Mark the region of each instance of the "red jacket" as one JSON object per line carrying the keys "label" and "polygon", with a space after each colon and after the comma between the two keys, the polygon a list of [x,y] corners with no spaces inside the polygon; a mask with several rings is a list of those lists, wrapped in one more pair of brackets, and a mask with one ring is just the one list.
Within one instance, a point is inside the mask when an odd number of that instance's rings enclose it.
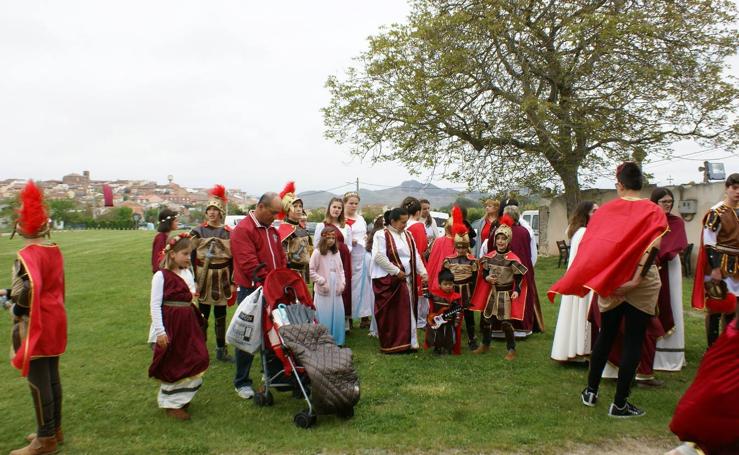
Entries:
{"label": "red jacket", "polygon": [[[281,245],[279,234],[275,228],[271,226],[267,227],[260,224],[254,216],[253,211],[243,219],[239,223],[231,233],[230,241],[234,265],[234,282],[239,286],[247,288],[255,288],[260,284],[253,281],[255,271],[258,278],[263,280],[268,273],[278,268],[287,267],[287,260]],[[265,265],[258,269],[261,264]]]}

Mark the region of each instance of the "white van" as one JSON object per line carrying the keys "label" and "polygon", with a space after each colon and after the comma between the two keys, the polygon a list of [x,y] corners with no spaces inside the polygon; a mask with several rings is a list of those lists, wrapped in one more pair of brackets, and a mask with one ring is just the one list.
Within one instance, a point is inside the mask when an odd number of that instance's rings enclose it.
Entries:
{"label": "white van", "polygon": [[528,222],[534,232],[534,235],[537,246],[539,245],[539,210],[527,210],[522,213],[521,217],[527,222]]}
{"label": "white van", "polygon": [[430,211],[429,213],[431,217],[436,221],[438,237],[444,237],[445,233],[444,231],[444,227],[449,217],[449,213]]}
{"label": "white van", "polygon": [[225,217],[224,225],[228,226],[233,229],[244,217],[245,219],[245,215],[229,215]]}

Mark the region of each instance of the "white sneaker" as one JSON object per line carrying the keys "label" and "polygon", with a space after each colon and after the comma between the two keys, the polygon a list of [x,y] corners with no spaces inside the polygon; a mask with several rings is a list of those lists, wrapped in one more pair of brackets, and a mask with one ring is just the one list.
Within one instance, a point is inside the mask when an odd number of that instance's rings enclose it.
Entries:
{"label": "white sneaker", "polygon": [[253,398],[254,394],[254,390],[250,386],[246,385],[248,386],[244,386],[235,389],[240,398],[245,399],[249,399]]}

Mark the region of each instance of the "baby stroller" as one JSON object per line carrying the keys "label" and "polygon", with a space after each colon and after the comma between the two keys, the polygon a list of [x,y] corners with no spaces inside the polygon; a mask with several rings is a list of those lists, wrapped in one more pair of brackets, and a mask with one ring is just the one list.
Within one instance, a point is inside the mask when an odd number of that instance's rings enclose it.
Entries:
{"label": "baby stroller", "polygon": [[261,354],[263,373],[263,387],[255,393],[254,399],[257,406],[271,406],[274,400],[270,389],[281,391],[292,391],[294,396],[305,400],[308,408],[296,414],[293,420],[296,426],[307,429],[316,422],[318,414],[335,414],[345,418],[353,417],[353,407],[359,399],[359,382],[351,361],[351,350],[338,348],[325,327],[315,321],[315,307],[306,284],[298,273],[289,269],[277,269],[268,274],[263,284],[263,347]]}

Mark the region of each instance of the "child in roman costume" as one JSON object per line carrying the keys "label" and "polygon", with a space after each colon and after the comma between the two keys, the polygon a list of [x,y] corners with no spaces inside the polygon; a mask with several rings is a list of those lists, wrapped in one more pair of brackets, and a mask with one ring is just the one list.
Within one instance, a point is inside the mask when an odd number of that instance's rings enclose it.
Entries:
{"label": "child in roman costume", "polygon": [[455,289],[454,277],[451,271],[443,268],[439,273],[437,279],[438,287],[431,290],[429,302],[429,314],[427,319],[425,345],[428,348],[433,346],[435,355],[448,354],[461,355],[461,325],[463,308],[462,296]]}
{"label": "child in roman costume", "polygon": [[46,242],[44,237],[50,233],[47,213],[40,190],[33,181],[29,181],[20,193],[21,206],[13,235],[17,232],[25,238],[25,246],[19,250],[13,269],[11,289],[0,289],[0,296],[5,296],[13,302],[12,310],[13,320],[12,340],[14,352],[10,363],[21,372],[29,384],[36,414],[37,432],[26,437],[31,443],[24,448],[12,451],[10,455],[22,455],[56,453],[57,445],[64,441],[61,426],[62,392],[59,373],[59,358],[65,351],[67,339],[67,322],[64,301],[65,293],[63,259],[61,252],[57,245]]}
{"label": "child in roman costume", "polygon": [[278,229],[282,246],[287,258],[289,268],[299,273],[303,278],[306,283],[310,283],[309,268],[309,264],[313,248],[312,240],[303,220],[303,203],[302,199],[298,198],[295,193],[295,184],[291,180],[279,195],[282,202],[283,212],[277,215],[277,218],[283,220]]}
{"label": "child in roman costume", "polygon": [[482,339],[482,345],[473,353],[480,354],[489,351],[492,337],[492,324],[494,320],[499,321],[506,340],[507,353],[505,359],[511,362],[516,356],[513,320],[522,320],[524,316],[527,287],[524,279],[527,269],[519,258],[511,252],[509,247],[512,237],[512,229],[513,221],[509,216],[505,215],[501,218],[499,226],[494,233],[495,248],[492,252],[485,254],[480,260],[480,266],[481,272],[478,276],[476,288],[472,301],[472,309],[476,311],[482,311],[481,325]]}
{"label": "child in roman costume", "polygon": [[189,404],[202,384],[202,377],[208,367],[209,359],[203,331],[204,319],[192,301],[195,284],[190,267],[191,240],[188,233],[182,233],[169,240],[165,248],[164,259],[161,270],[153,275],[150,304],[151,315],[156,341],[152,362],[149,368],[149,376],[157,379],[161,382],[158,397],[158,405],[169,415],[179,420],[188,420],[190,416],[187,411]]}
{"label": "child in roman costume", "polygon": [[210,192],[210,199],[206,208],[206,221],[192,230],[190,234],[192,238],[192,262],[195,273],[199,308],[205,321],[204,332],[207,341],[207,333],[208,321],[212,305],[215,318],[216,358],[221,361],[230,362],[231,358],[228,353],[225,341],[227,306],[233,304],[235,300],[235,294],[233,290],[233,262],[230,243],[230,237],[231,229],[223,224],[227,211],[227,199],[225,189],[222,185],[216,185]]}
{"label": "child in roman costume", "polygon": [[337,345],[341,346],[345,344],[345,328],[344,309],[342,295],[346,285],[343,270],[343,265],[338,250],[337,239],[337,229],[333,226],[328,226],[322,230],[316,251],[314,250],[310,259],[310,276],[314,283],[314,301],[319,322],[328,328]]}
{"label": "child in roman costume", "polygon": [[470,244],[467,227],[464,223],[460,208],[455,205],[452,210],[452,226],[451,231],[454,243],[455,253],[444,258],[442,268],[451,271],[454,279],[455,291],[461,295],[462,303],[465,308],[464,315],[469,347],[473,351],[479,347],[475,335],[475,323],[474,312],[468,309],[474,290],[478,267],[477,259],[470,253]]}

